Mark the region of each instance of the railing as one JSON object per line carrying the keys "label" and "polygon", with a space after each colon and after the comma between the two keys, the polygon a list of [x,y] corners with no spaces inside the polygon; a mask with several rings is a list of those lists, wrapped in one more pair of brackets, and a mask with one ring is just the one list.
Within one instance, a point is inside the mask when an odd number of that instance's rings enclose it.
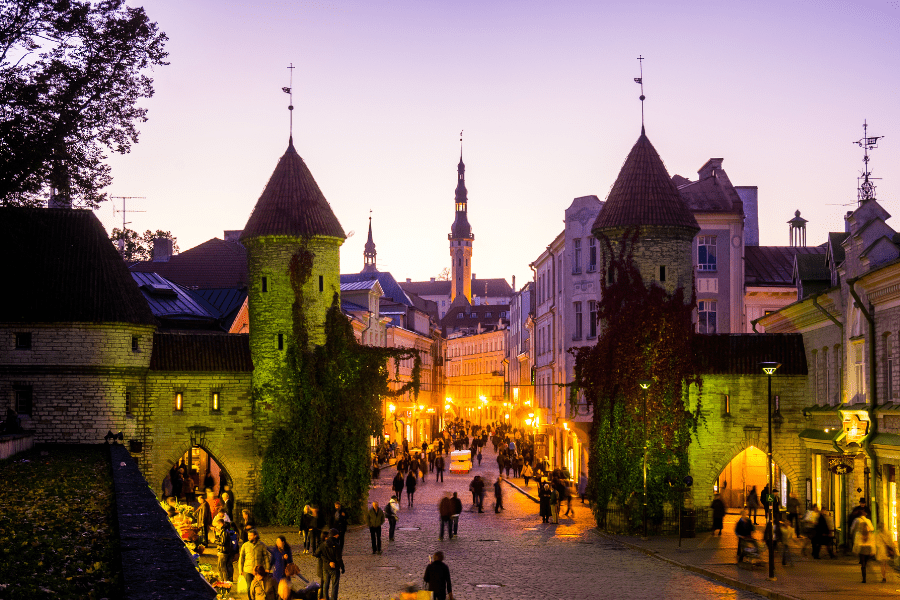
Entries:
{"label": "railing", "polygon": [[[638,504],[635,508],[609,507],[598,515],[598,527],[609,533],[624,534],[638,533],[642,531],[641,508]],[[672,507],[664,507],[661,513],[654,515],[648,515],[648,532],[657,535],[677,535],[679,527],[678,520],[678,510]],[[693,519],[688,515],[682,525],[682,534],[689,532],[693,524],[693,531],[707,531],[712,529],[712,509],[704,508],[689,509],[693,515]]]}
{"label": "railing", "polygon": [[17,454],[34,448],[34,437],[33,432],[22,432],[24,433],[10,434],[0,436],[0,460],[9,458]]}

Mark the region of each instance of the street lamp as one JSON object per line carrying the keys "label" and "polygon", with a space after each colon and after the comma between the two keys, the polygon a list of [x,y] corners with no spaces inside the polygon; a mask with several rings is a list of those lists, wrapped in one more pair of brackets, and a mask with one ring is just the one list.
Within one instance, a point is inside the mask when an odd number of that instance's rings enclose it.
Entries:
{"label": "street lamp", "polygon": [[652,383],[652,380],[639,380],[639,385],[643,391],[643,432],[644,436],[643,469],[643,511],[642,515],[643,523],[643,537],[645,540],[648,536],[647,505],[647,473],[648,451],[647,428],[647,391]]}
{"label": "street lamp", "polygon": [[773,488],[774,479],[773,464],[772,414],[772,376],[782,363],[774,362],[761,362],[759,365],[767,376],[768,380],[768,403],[767,408],[768,430],[768,448],[767,461],[768,497],[766,500],[770,507],[768,514],[767,525],[772,540],[769,544],[769,568],[768,579],[774,581],[775,577],[774,569],[775,567],[775,524],[773,520],[775,511]]}

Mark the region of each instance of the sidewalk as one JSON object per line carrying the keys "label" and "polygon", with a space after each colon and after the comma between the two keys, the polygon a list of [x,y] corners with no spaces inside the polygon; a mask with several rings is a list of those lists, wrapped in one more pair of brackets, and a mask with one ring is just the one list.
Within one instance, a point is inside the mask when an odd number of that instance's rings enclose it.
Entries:
{"label": "sidewalk", "polygon": [[[798,550],[792,550],[794,566],[782,566],[780,548],[776,555],[775,581],[768,581],[768,556],[766,547],[760,542],[766,563],[752,569],[736,566],[737,543],[733,531],[738,516],[730,514],[725,517],[725,526],[721,537],[698,531],[697,537],[682,539],[680,548],[677,537],[656,536],[643,541],[640,537],[608,534],[593,527],[592,531],[599,537],[617,542],[632,549],[738,589],[755,593],[774,600],[824,600],[900,598],[900,576],[892,566],[888,568],[887,583],[881,583],[880,564],[873,562],[869,564],[866,584],[861,583],[860,567],[856,555],[840,556],[833,560],[828,558],[827,552],[823,547],[819,560],[801,556]],[[523,487],[524,481],[520,479],[505,480],[513,488],[536,502],[536,488],[533,482],[527,489]],[[578,510],[578,517],[585,520],[591,518],[587,510]],[[759,524],[756,537],[760,539],[763,526]]]}

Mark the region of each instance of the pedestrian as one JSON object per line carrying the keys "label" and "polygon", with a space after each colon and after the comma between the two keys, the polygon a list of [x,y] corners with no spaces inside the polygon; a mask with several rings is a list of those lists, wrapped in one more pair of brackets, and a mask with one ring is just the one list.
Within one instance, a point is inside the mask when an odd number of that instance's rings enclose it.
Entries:
{"label": "pedestrian", "polygon": [[396,524],[399,518],[400,507],[397,494],[393,494],[387,505],[385,512],[389,525],[389,541],[394,541],[395,530]]}
{"label": "pedestrian", "polygon": [[574,510],[572,507],[572,492],[567,483],[562,482],[560,487],[562,495],[566,502],[567,509],[564,516],[575,516]]}
{"label": "pedestrian", "polygon": [[459,518],[462,511],[462,502],[458,497],[457,492],[453,492],[451,500],[451,515],[452,537],[458,536],[458,532]]}
{"label": "pedestrian", "polygon": [[252,518],[248,509],[242,509],[242,517],[240,525],[240,534],[242,543],[248,542],[248,533],[255,528],[255,520]]}
{"label": "pedestrian", "polygon": [[324,599],[327,600],[338,600],[340,577],[345,571],[344,563],[342,559],[342,549],[340,543],[340,531],[335,528],[329,529],[329,537],[317,550],[316,556],[322,558]]}
{"label": "pedestrian", "polygon": [[372,544],[372,554],[381,554],[382,550],[381,546],[382,526],[385,520],[385,513],[380,507],[378,501],[373,501],[371,507],[367,512],[366,519],[367,526],[369,527]]}
{"label": "pedestrian", "polygon": [[802,520],[802,530],[805,541],[802,551],[802,555],[806,556],[806,546],[811,545],[815,536],[815,530],[819,517],[819,510],[817,505],[813,504],[806,512]]}
{"label": "pedestrian", "polygon": [[212,526],[212,519],[213,517],[210,506],[203,495],[198,496],[198,506],[195,510],[195,519],[200,528],[199,534],[200,534],[201,543],[204,545],[208,545],[208,535],[209,531]]}
{"label": "pedestrian", "polygon": [[419,469],[421,473],[421,479],[424,484],[428,470],[428,465],[425,453],[420,455],[418,462],[419,464]]}
{"label": "pedestrian", "polygon": [[551,511],[551,518],[553,524],[558,524],[559,520],[560,502],[560,496],[558,488],[554,485],[551,485],[550,497]]}
{"label": "pedestrian", "polygon": [[432,556],[432,560],[429,564],[424,573],[423,578],[428,590],[432,592],[434,600],[453,600],[452,587],[449,567],[443,562],[444,558],[443,552],[438,551]]}
{"label": "pedestrian", "polygon": [[828,510],[822,509],[819,514],[814,531],[812,542],[812,555],[814,559],[820,559],[819,554],[822,546],[826,547],[831,558],[835,558],[833,547],[834,545],[834,525]]}
{"label": "pedestrian", "polygon": [[471,487],[473,493],[474,503],[477,507],[479,513],[483,513],[483,505],[485,493],[485,484],[480,475],[476,475],[473,480]]}
{"label": "pedestrian", "polygon": [[404,480],[403,473],[399,469],[392,481],[392,488],[397,497],[402,497],[404,486]]}
{"label": "pedestrian", "polygon": [[551,492],[549,484],[545,483],[539,488],[539,508],[540,506],[539,514],[542,518],[542,523],[548,523],[551,515]]}
{"label": "pedestrian", "polygon": [[304,548],[302,554],[309,554],[312,541],[311,531],[312,529],[312,520],[311,508],[308,504],[304,506],[300,522],[300,533]]}
{"label": "pedestrian", "polygon": [[725,505],[721,498],[720,494],[716,493],[711,505],[712,511],[712,526],[713,536],[718,529],[718,536],[721,538],[724,518],[726,510]]}
{"label": "pedestrian", "polygon": [[243,576],[246,582],[248,590],[248,597],[252,599],[249,591],[255,576],[255,568],[258,566],[262,567],[267,573],[270,568],[270,561],[271,557],[267,548],[260,540],[256,529],[250,529],[247,533],[248,537],[248,541],[241,546],[238,562],[238,570]]}
{"label": "pedestrian", "polygon": [[800,503],[795,492],[791,491],[789,495],[786,508],[788,523],[795,528],[795,535],[799,536],[801,531],[800,526],[800,517],[799,513],[800,509]]}
{"label": "pedestrian", "polygon": [[233,557],[232,550],[230,546],[229,538],[234,532],[226,527],[223,518],[217,517],[214,521],[215,543],[217,555],[217,566],[220,579],[224,581],[234,581]]}
{"label": "pedestrian", "polygon": [[324,515],[317,505],[313,504],[311,507],[311,553],[315,552],[322,538],[322,533],[325,525],[324,520]]}
{"label": "pedestrian", "polygon": [[255,565],[252,575],[252,579],[249,582],[249,586],[248,595],[251,600],[276,600],[276,586],[272,576],[260,565]]}
{"label": "pedestrian", "polygon": [[584,502],[587,492],[588,479],[585,473],[582,471],[580,474],[578,485],[578,491],[582,505]]}
{"label": "pedestrian", "polygon": [[406,478],[406,489],[407,495],[408,507],[413,508],[414,496],[416,489],[417,479],[413,472],[414,471],[410,471]]}
{"label": "pedestrian", "polygon": [[341,549],[343,549],[345,536],[348,525],[348,518],[346,512],[342,508],[341,503],[336,501],[334,504],[334,510],[328,522],[328,527],[331,528],[337,529],[339,533],[339,541]]}
{"label": "pedestrian", "polygon": [[794,563],[792,555],[790,551],[790,541],[793,533],[794,533],[793,529],[788,522],[781,520],[777,522],[776,538],[776,542],[782,544],[782,566],[794,566]]}
{"label": "pedestrian", "polygon": [[875,557],[876,552],[875,545],[875,537],[872,533],[873,529],[871,522],[863,511],[856,519],[851,527],[851,534],[853,537],[853,552],[859,555],[859,564],[861,565],[862,583],[866,583],[867,565],[870,560]]}
{"label": "pedestrian", "polygon": [[286,565],[293,562],[292,550],[284,535],[279,535],[276,539],[276,543],[274,547],[269,548],[271,559],[270,563],[272,566],[271,573],[276,588],[278,583],[284,576],[284,572]]}
{"label": "pedestrian", "polygon": [[230,490],[230,485],[226,484],[224,486],[225,490],[221,495],[221,500],[223,505],[225,509],[230,521],[234,522],[234,498],[233,494]]}
{"label": "pedestrian", "polygon": [[499,512],[504,509],[503,505],[502,488],[502,484],[501,484],[503,477],[501,474],[497,479],[494,484],[495,504],[495,514]]}
{"label": "pedestrian", "polygon": [[482,455],[481,447],[479,446],[478,450],[477,455],[478,466],[480,467],[481,465],[483,456]]}
{"label": "pedestrian", "polygon": [[439,480],[443,482],[444,469],[445,465],[444,459],[442,455],[437,455],[434,462],[436,477],[435,481],[437,482]]}
{"label": "pedestrian", "polygon": [[735,533],[737,540],[737,562],[740,564],[748,546],[756,549],[756,554],[758,554],[758,548],[756,542],[753,537],[754,525],[750,520],[748,511],[743,509],[737,522],[735,528]]}
{"label": "pedestrian", "polygon": [[526,463],[523,468],[522,472],[522,476],[524,480],[525,487],[528,487],[529,481],[533,474],[532,468],[531,468],[530,464]]}
{"label": "pedestrian", "polygon": [[759,498],[757,492],[755,484],[751,490],[747,497],[746,502],[746,507],[753,520],[753,524],[756,525],[757,523],[757,512],[759,505]]}
{"label": "pedestrian", "polygon": [[439,541],[443,541],[444,537],[444,531],[446,525],[450,538],[452,541],[453,533],[451,520],[452,508],[452,503],[449,494],[444,494],[444,495],[439,502],[438,507],[440,523],[439,536]]}
{"label": "pedestrian", "polygon": [[876,551],[875,558],[880,564],[882,576],[882,583],[886,583],[886,578],[888,562],[894,559],[897,555],[897,549],[892,536],[888,533],[884,520],[879,522],[876,538]]}

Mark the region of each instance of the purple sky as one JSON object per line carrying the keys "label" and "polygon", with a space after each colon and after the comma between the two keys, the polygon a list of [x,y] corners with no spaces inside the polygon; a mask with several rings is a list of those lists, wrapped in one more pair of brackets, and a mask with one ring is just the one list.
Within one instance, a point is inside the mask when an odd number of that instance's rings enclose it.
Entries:
{"label": "purple sky", "polygon": [[[156,91],[140,141],[129,155],[110,157],[115,182],[106,190],[113,196],[147,196],[130,202],[132,229],[171,229],[183,250],[244,224],[288,141],[287,64],[294,63],[294,142],[346,231],[357,232],[342,247],[342,272],[360,271],[370,207],[380,268],[398,278],[428,279],[449,264],[447,235],[452,221],[459,131],[463,129],[470,219],[475,237],[473,271],[480,277],[517,277],[517,286],[530,278],[529,265],[562,229],[563,212],[575,196],[595,194],[604,199],[641,128],[637,55],[644,55],[647,134],[671,172],[691,178],[709,157],[721,157],[733,184],[759,186],[761,244],[787,245],[787,222],[797,208],[808,221],[808,244],[823,243],[827,231],[843,230],[843,214],[854,207],[863,151],[851,143],[861,137],[863,118],[870,122],[869,134],[887,136],[870,156],[878,197],[889,213],[900,213],[900,0],[707,2],[426,2],[246,2],[199,0],[147,0],[144,8],[169,36],[170,65],[154,72]],[[108,202],[97,214],[109,229],[122,223]]]}

